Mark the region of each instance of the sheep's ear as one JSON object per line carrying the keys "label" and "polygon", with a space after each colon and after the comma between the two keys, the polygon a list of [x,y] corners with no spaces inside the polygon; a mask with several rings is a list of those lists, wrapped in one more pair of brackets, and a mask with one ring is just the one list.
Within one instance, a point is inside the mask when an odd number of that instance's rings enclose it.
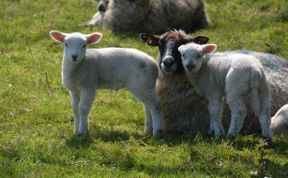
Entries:
{"label": "sheep's ear", "polygon": [[205,36],[195,36],[197,37],[193,37],[188,41],[196,43],[197,44],[206,44],[209,40],[209,38]]}
{"label": "sheep's ear", "polygon": [[99,42],[102,38],[102,34],[100,33],[94,33],[86,35],[85,36],[87,40],[87,44],[91,44]]}
{"label": "sheep's ear", "polygon": [[159,46],[159,41],[160,37],[157,35],[152,35],[144,33],[142,33],[141,32],[140,37],[147,45],[152,46]]}
{"label": "sheep's ear", "polygon": [[65,38],[67,35],[68,34],[59,31],[53,30],[52,29],[49,33],[52,39],[56,41],[56,42],[60,42],[63,43]]}
{"label": "sheep's ear", "polygon": [[215,52],[217,48],[217,45],[213,44],[206,44],[208,45],[203,45],[202,48],[202,52],[203,50],[204,54],[211,53]]}

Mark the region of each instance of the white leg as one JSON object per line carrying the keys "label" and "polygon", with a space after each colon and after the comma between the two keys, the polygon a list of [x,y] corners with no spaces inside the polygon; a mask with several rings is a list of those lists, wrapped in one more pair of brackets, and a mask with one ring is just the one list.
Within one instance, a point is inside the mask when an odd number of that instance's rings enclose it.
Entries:
{"label": "white leg", "polygon": [[162,114],[161,110],[160,99],[158,95],[156,93],[154,89],[145,89],[144,91],[142,87],[141,89],[137,87],[135,88],[129,88],[129,89],[138,99],[144,103],[145,107],[146,110],[146,107],[150,111],[152,118],[153,136],[156,137],[160,136],[161,134],[164,130],[164,123]]}
{"label": "white leg", "polygon": [[80,117],[78,108],[79,102],[80,101],[79,94],[74,92],[70,92],[71,99],[72,105],[72,110],[74,114],[74,134],[76,135],[80,133],[78,133],[79,125]]}
{"label": "white leg", "polygon": [[145,121],[145,126],[144,130],[145,134],[152,134],[153,130],[152,121],[152,116],[150,110],[150,109],[146,104],[145,106],[145,114],[146,112]]}
{"label": "white leg", "polygon": [[233,139],[240,131],[243,125],[247,110],[245,103],[241,97],[235,96],[227,95],[227,103],[231,111],[231,117],[230,126],[228,132],[227,138],[229,139]]}
{"label": "white leg", "polygon": [[86,26],[97,26],[101,27],[103,25],[104,17],[104,13],[100,12],[97,12],[92,18],[90,21],[86,22]]}
{"label": "white leg", "polygon": [[79,134],[84,134],[84,135],[88,133],[88,117],[90,110],[92,104],[94,100],[96,91],[94,90],[96,89],[81,89],[80,92],[80,101],[79,105],[80,121],[79,128],[78,130]]}
{"label": "white leg", "polygon": [[161,110],[160,100],[158,100],[158,96],[156,95],[154,96],[156,97],[153,103],[151,104],[150,105],[150,110],[152,115],[153,127],[153,136],[155,137],[159,137],[164,130],[165,130],[164,127],[164,122]]}
{"label": "white leg", "polygon": [[214,95],[208,98],[209,102],[208,108],[210,117],[210,123],[209,134],[214,134],[215,137],[218,138],[223,135],[224,135],[224,129],[221,121],[222,111],[223,105],[222,107],[221,95]]}
{"label": "white leg", "polygon": [[271,122],[270,103],[270,98],[268,94],[259,94],[260,104],[261,102],[261,107],[259,117],[259,121],[261,125],[262,133],[262,137],[266,139],[270,139],[271,137],[271,133],[270,126]]}

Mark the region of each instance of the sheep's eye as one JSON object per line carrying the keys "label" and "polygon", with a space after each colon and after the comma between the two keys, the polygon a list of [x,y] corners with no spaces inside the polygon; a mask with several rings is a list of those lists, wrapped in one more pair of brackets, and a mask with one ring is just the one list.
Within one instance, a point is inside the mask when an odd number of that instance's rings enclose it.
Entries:
{"label": "sheep's eye", "polygon": [[201,58],[202,56],[203,55],[199,54],[195,57],[197,57],[197,59]]}
{"label": "sheep's eye", "polygon": [[68,45],[69,44],[65,43],[65,46],[68,47]]}
{"label": "sheep's eye", "polygon": [[86,48],[86,45],[83,45],[83,48]]}

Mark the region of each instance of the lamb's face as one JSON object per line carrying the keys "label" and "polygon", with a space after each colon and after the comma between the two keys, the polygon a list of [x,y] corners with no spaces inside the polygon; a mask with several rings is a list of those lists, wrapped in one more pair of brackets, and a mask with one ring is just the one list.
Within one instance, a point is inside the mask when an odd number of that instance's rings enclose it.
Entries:
{"label": "lamb's face", "polygon": [[64,60],[71,63],[76,64],[78,64],[85,59],[86,51],[86,46],[89,44],[95,43],[101,40],[102,38],[102,34],[100,33],[93,33],[86,35],[77,32],[69,34],[58,31],[52,30],[49,33],[52,39],[56,41],[64,44]]}
{"label": "lamb's face", "polygon": [[213,44],[201,45],[193,43],[188,43],[190,44],[186,44],[179,47],[178,50],[180,52],[181,56],[182,63],[187,74],[188,73],[194,73],[198,71],[201,67],[203,63],[204,59],[204,55],[207,54],[212,53],[216,51],[217,46]]}
{"label": "lamb's face", "polygon": [[82,34],[78,33],[72,33],[68,35],[67,35],[64,40],[64,60],[77,64],[84,60],[86,53],[86,49],[87,41],[86,37]]}
{"label": "lamb's face", "polygon": [[204,59],[204,54],[203,54],[201,46],[196,44],[186,44],[188,45],[183,45],[178,48],[179,51],[181,55],[181,58],[185,71],[189,73],[193,73],[196,72],[200,69]]}

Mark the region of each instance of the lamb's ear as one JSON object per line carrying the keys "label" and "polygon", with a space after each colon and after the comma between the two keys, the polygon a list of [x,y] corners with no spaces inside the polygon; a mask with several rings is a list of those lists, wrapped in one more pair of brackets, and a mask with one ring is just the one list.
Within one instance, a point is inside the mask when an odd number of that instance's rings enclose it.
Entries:
{"label": "lamb's ear", "polygon": [[98,42],[102,39],[102,34],[100,33],[90,33],[92,34],[85,35],[85,36],[87,40],[87,44],[92,44]]}
{"label": "lamb's ear", "polygon": [[213,44],[207,44],[202,46],[202,51],[205,53],[203,54],[214,53],[216,51],[217,47],[217,45]]}
{"label": "lamb's ear", "polygon": [[197,37],[193,37],[188,41],[196,43],[197,44],[206,44],[209,40],[209,38],[205,36],[195,36]]}
{"label": "lamb's ear", "polygon": [[52,29],[49,33],[52,39],[56,41],[56,42],[60,42],[63,43],[65,38],[67,35],[68,34],[59,31],[53,30]]}
{"label": "lamb's ear", "polygon": [[147,45],[152,46],[159,46],[159,41],[160,37],[158,35],[154,35],[143,33],[142,34],[141,32],[140,37]]}
{"label": "lamb's ear", "polygon": [[178,50],[181,54],[181,52],[183,49],[181,48],[184,48],[184,45],[182,45],[178,47]]}

